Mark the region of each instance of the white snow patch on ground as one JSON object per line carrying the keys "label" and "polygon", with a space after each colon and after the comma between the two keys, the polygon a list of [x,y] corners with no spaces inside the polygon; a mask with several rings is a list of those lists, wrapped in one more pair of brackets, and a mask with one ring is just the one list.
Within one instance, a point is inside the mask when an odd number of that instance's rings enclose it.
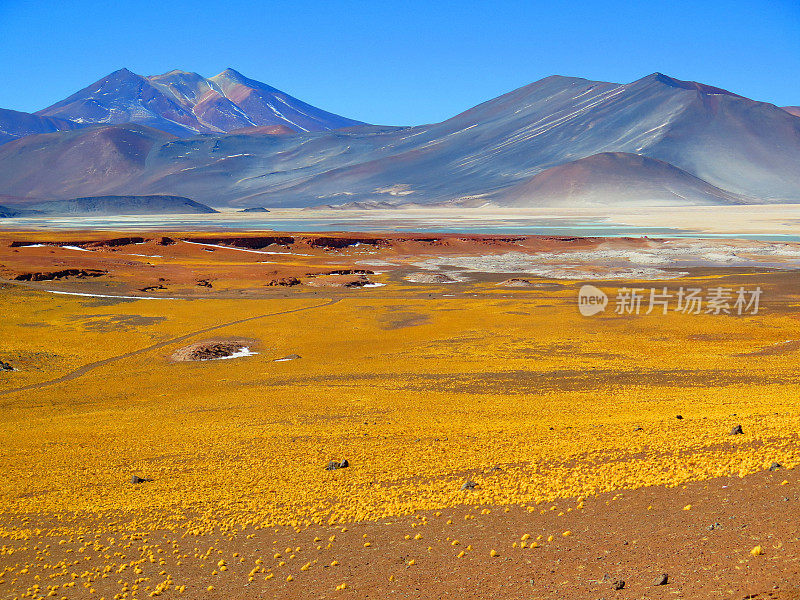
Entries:
{"label": "white snow patch on ground", "polygon": [[242,348],[228,356],[224,356],[201,360],[222,360],[231,359],[249,356],[257,355],[259,353],[250,351],[249,347],[242,347]]}
{"label": "white snow patch on ground", "polygon": [[194,242],[182,240],[184,243],[209,247],[245,252],[270,255],[273,254],[283,254],[295,256],[310,256],[312,255],[287,252],[263,251],[261,250],[247,249],[222,245]]}
{"label": "white snow patch on ground", "polygon": [[179,298],[165,297],[152,297],[136,296],[114,295],[87,293],[74,292],[51,290],[43,290],[49,293],[64,295],[81,296],[86,297],[109,298],[143,300],[176,300]]}

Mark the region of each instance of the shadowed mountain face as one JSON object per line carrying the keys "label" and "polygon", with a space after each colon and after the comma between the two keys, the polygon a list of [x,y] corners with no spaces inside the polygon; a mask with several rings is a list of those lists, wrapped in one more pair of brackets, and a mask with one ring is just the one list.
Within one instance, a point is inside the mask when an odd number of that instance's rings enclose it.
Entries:
{"label": "shadowed mountain face", "polygon": [[34,204],[26,207],[43,215],[78,216],[125,215],[156,214],[190,214],[213,213],[217,212],[209,207],[186,198],[175,196],[149,195],[151,196],[101,196],[52,201]]}
{"label": "shadowed mountain face", "polygon": [[[0,147],[0,195],[47,198],[103,194],[176,194],[216,206],[313,206],[354,202],[369,206],[439,203],[537,205],[558,204],[580,192],[581,201],[596,202],[611,194],[618,200],[678,204],[750,202],[800,202],[800,120],[783,109],[710,86],[676,79],[657,73],[625,85],[563,77],[549,77],[482,104],[441,123],[415,127],[356,125],[334,131],[301,132],[288,135],[258,126],[241,126],[221,98],[212,113],[228,115],[233,132],[178,139],[142,126],[117,125],[114,135],[135,138],[131,147],[113,143],[107,127],[29,137]],[[256,117],[255,104],[268,90],[257,89],[242,76],[224,73],[212,79],[180,78],[186,85],[172,95],[176,106],[192,106],[191,118],[206,114],[198,97],[209,97],[203,80],[220,89],[221,96]],[[154,78],[147,83],[155,88],[168,84]],[[52,175],[43,164],[58,165]]]}
{"label": "shadowed mountain face", "polygon": [[64,119],[49,117],[42,117],[29,113],[4,109],[0,109],[0,144],[29,135],[76,129],[82,125]]}
{"label": "shadowed mountain face", "polygon": [[194,73],[175,70],[161,75],[146,77],[121,69],[83,89],[64,100],[38,112],[36,115],[66,119],[79,123],[119,124],[132,122],[155,128],[182,137],[211,132],[218,133],[249,127],[282,126],[292,131],[321,131],[361,124],[356,121],[318,109],[265,84],[247,78],[232,69],[228,69],[216,76],[208,79]]}

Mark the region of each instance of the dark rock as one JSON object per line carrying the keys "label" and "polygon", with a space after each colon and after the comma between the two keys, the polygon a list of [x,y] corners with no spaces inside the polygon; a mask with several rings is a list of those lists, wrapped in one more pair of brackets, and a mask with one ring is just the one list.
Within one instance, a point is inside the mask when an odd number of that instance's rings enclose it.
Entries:
{"label": "dark rock", "polygon": [[625,581],[623,580],[617,580],[613,582],[612,587],[615,590],[620,590],[624,589],[625,585]]}
{"label": "dark rock", "polygon": [[664,573],[659,575],[654,579],[654,580],[652,584],[654,586],[662,586],[667,584],[668,582],[668,574]]}
{"label": "dark rock", "polygon": [[132,475],[131,480],[131,484],[139,484],[152,481],[152,479],[144,478],[142,478],[136,475]]}
{"label": "dark rock", "polygon": [[230,246],[236,248],[261,249],[271,245],[288,246],[295,243],[295,238],[290,236],[261,236],[257,237],[209,237],[205,238],[195,237],[185,240],[198,243]]}
{"label": "dark rock", "polygon": [[468,480],[462,484],[461,489],[462,491],[471,490],[475,489],[478,485],[478,484],[470,480]]}
{"label": "dark rock", "polygon": [[324,469],[330,471],[349,467],[349,463],[346,458],[340,461],[330,461]]}
{"label": "dark rock", "polygon": [[72,277],[80,278],[93,277],[99,277],[107,274],[107,271],[94,269],[65,269],[60,271],[46,272],[25,273],[17,275],[14,279],[17,281],[30,281],[34,282],[54,280]]}
{"label": "dark rock", "polygon": [[771,471],[775,471],[783,467],[782,466],[781,464],[777,462],[774,462],[770,465],[769,470]]}
{"label": "dark rock", "polygon": [[683,419],[683,416],[681,415],[676,415],[676,419],[681,420]]}
{"label": "dark rock", "polygon": [[635,427],[633,431],[642,431],[643,429],[642,427],[638,426],[639,427]]}
{"label": "dark rock", "polygon": [[719,523],[716,522],[709,526],[708,525],[708,530],[712,531],[718,529],[719,529],[722,527],[720,523]]}
{"label": "dark rock", "polygon": [[173,239],[169,237],[161,237],[160,241],[158,243],[159,245],[164,246],[172,245],[176,243],[176,240]]}
{"label": "dark rock", "polygon": [[739,435],[743,434],[743,430],[741,425],[735,425],[731,430],[729,434],[730,435]]}
{"label": "dark rock", "polygon": [[11,371],[15,370],[13,366],[12,365],[1,360],[0,361],[0,371]]}
{"label": "dark rock", "polygon": [[211,288],[213,287],[211,283],[206,279],[202,279],[204,280],[198,280],[197,285],[202,287]]}
{"label": "dark rock", "polygon": [[301,284],[301,282],[298,278],[294,277],[284,277],[282,278],[274,279],[266,283],[267,286],[284,286],[288,287],[295,286]]}

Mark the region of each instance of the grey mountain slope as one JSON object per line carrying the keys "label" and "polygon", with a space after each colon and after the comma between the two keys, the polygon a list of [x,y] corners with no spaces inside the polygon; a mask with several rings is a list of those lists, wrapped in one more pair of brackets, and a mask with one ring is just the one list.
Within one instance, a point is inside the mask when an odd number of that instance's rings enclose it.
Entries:
{"label": "grey mountain slope", "polygon": [[[176,194],[216,206],[311,206],[351,202],[428,203],[489,200],[553,167],[606,152],[637,154],[665,162],[735,197],[740,194],[762,202],[800,201],[800,119],[773,105],[754,101],[718,88],[677,80],[657,73],[625,85],[562,77],[549,77],[472,108],[442,123],[406,128],[358,126],[332,131],[273,136],[238,134],[216,134],[158,140],[153,135],[141,160],[126,160],[121,176],[109,168],[97,169],[98,155],[87,152],[74,168],[95,173],[94,177],[52,177],[30,163],[41,166],[44,156],[53,164],[61,164],[62,140],[76,132],[65,132],[41,142],[38,135],[0,147],[0,195],[58,198],[94,194]],[[708,190],[685,202],[717,202]]]}
{"label": "grey mountain slope", "polygon": [[504,206],[562,206],[621,205],[665,206],[745,204],[754,200],[724,191],[663,161],[626,153],[601,153],[547,169],[528,180],[501,192],[491,199],[494,203]]}
{"label": "grey mountain slope", "polygon": [[[36,199],[60,199],[111,193],[146,174],[148,157],[152,149],[176,138],[159,130],[137,125],[112,126],[96,125],[72,131],[27,136],[0,146],[0,187],[8,192],[0,193],[3,196]],[[130,183],[132,188],[141,187],[139,183]]]}

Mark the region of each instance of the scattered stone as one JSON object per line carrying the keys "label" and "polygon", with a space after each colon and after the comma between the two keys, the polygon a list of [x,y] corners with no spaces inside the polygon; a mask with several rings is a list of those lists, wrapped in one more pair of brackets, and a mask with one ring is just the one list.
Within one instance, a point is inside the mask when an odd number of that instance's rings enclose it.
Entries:
{"label": "scattered stone", "polygon": [[735,425],[731,430],[729,434],[730,435],[739,435],[743,434],[743,430],[741,425]]}
{"label": "scattered stone", "polygon": [[662,586],[667,584],[668,582],[668,574],[664,573],[659,575],[654,579],[654,580],[652,584],[654,586]]}
{"label": "scattered stone", "polygon": [[0,361],[0,371],[13,371],[15,370],[13,366],[12,365],[1,360]]}
{"label": "scattered stone", "polygon": [[213,287],[209,280],[205,279],[197,281],[197,285],[202,287],[211,288]]}
{"label": "scattered stone", "polygon": [[333,460],[329,462],[325,468],[325,470],[329,471],[336,470],[349,467],[349,463],[346,458],[342,460],[338,461]]}
{"label": "scattered stone", "polygon": [[625,581],[623,580],[616,580],[612,585],[613,589],[616,590],[620,590],[624,589],[625,585]]}
{"label": "scattered stone", "polygon": [[681,420],[683,419],[683,416],[681,415],[676,415],[676,419]]}
{"label": "scattered stone", "polygon": [[717,522],[716,522],[711,525],[708,526],[708,530],[712,531],[718,529],[722,528],[721,524]]}
{"label": "scattered stone", "polygon": [[769,470],[770,471],[775,471],[783,467],[782,466],[781,464],[777,462],[774,462],[770,465]]}
{"label": "scattered stone", "polygon": [[642,427],[638,426],[636,427],[635,427],[633,431],[642,431],[643,429]]}
{"label": "scattered stone", "polygon": [[152,479],[144,478],[142,478],[136,475],[132,475],[131,480],[131,484],[139,484],[152,481]]}
{"label": "scattered stone", "polygon": [[302,358],[301,357],[301,356],[297,354],[291,354],[281,358],[274,359],[273,362],[278,362],[294,360]]}
{"label": "scattered stone", "polygon": [[157,284],[159,285],[148,286],[141,288],[139,288],[139,291],[146,292],[154,291],[155,290],[163,290],[167,288],[162,284]]}
{"label": "scattered stone", "polygon": [[492,467],[489,470],[490,473],[500,471],[504,470],[500,467],[501,466],[496,465]]}
{"label": "scattered stone", "polygon": [[478,484],[470,480],[468,480],[462,484],[461,489],[463,491],[470,490],[474,490],[477,486],[478,488]]}

